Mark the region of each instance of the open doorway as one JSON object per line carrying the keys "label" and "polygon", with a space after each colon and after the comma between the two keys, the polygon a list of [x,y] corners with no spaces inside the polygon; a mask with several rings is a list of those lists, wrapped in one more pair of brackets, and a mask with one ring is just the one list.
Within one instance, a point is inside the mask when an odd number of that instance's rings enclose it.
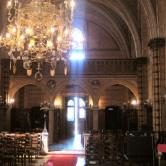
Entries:
{"label": "open doorway", "polygon": [[43,118],[43,113],[40,109],[40,104],[43,100],[44,98],[44,94],[40,87],[31,84],[27,84],[19,89],[15,94],[14,96],[15,102],[12,106],[11,111],[11,131],[14,132],[39,132],[43,130],[44,119]]}
{"label": "open doorway", "polygon": [[66,99],[67,121],[68,136],[75,136],[83,133],[85,124],[86,114],[86,102],[85,98],[76,96],[77,97],[69,97]]}
{"label": "open doorway", "polygon": [[[64,97],[64,111],[61,112],[61,114],[64,114],[64,120],[65,122],[63,127],[66,129],[60,128],[61,131],[65,132],[65,136],[63,139],[59,139],[59,140],[57,143],[50,147],[50,151],[54,151],[79,150],[83,150],[83,133],[84,133],[86,128],[87,106],[87,98],[86,96],[73,95],[69,96]],[[61,120],[63,121],[63,117]]]}
{"label": "open doorway", "polygon": [[86,112],[86,101],[84,97],[80,97],[77,96],[73,97],[68,97],[66,98],[67,122],[67,135],[70,140],[71,138],[73,142],[72,143],[73,149],[81,149],[83,148],[81,140],[81,137],[83,133],[85,128]]}

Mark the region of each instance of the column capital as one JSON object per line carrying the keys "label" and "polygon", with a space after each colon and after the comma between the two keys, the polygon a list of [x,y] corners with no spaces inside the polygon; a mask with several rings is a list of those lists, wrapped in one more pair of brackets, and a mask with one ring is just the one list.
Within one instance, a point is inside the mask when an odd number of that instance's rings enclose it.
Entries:
{"label": "column capital", "polygon": [[154,38],[149,41],[148,46],[151,48],[149,49],[156,50],[157,49],[165,46],[165,38],[161,38],[157,37],[159,38]]}

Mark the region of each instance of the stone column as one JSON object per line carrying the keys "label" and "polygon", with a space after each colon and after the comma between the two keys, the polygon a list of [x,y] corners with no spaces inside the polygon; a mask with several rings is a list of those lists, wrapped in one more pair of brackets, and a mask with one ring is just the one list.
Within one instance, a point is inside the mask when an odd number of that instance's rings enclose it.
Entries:
{"label": "stone column", "polygon": [[163,109],[163,98],[162,100],[164,93],[163,95],[165,84],[165,73],[166,75],[165,66],[165,38],[155,38],[151,40],[150,41],[148,45],[153,53],[151,53],[153,61],[152,64],[152,81],[153,97],[152,101],[153,109],[153,131],[158,132],[162,131],[162,111],[166,111],[164,110]]}
{"label": "stone column", "polygon": [[139,110],[138,115],[138,127],[141,129],[145,124],[146,126],[146,115],[144,107],[144,104],[147,99],[148,94],[147,81],[147,57],[140,57],[138,58],[137,59],[137,80],[138,86],[139,100],[140,104],[139,105],[138,112]]}
{"label": "stone column", "polygon": [[99,123],[98,125],[99,121],[98,118],[99,118],[98,114],[99,116],[99,111],[98,107],[94,107],[92,108],[93,114],[93,130],[96,130],[96,132],[99,128]]}
{"label": "stone column", "polygon": [[48,113],[49,119],[48,117],[49,121],[48,123],[50,124],[48,124],[49,128],[49,142],[47,143],[52,144],[53,142],[53,135],[55,131],[53,130],[55,130],[54,127],[54,111],[49,111],[49,115]]}
{"label": "stone column", "polygon": [[2,99],[2,102],[0,106],[0,129],[3,130],[10,130],[10,126],[7,124],[10,124],[10,111],[8,109],[7,101],[9,96],[8,95],[10,79],[10,61],[7,59],[1,59],[0,62],[0,78],[1,76],[0,81],[0,95]]}
{"label": "stone column", "polygon": [[92,112],[93,110],[93,130],[98,130],[99,128],[99,119],[98,121],[99,115],[99,111],[98,104],[100,96],[100,92],[101,84],[99,80],[94,80],[91,82],[93,94],[92,96],[93,102]]}

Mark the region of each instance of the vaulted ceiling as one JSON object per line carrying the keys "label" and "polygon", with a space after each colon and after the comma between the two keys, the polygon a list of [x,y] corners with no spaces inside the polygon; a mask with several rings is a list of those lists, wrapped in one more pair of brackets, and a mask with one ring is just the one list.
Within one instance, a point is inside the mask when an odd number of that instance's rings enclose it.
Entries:
{"label": "vaulted ceiling", "polygon": [[[101,0],[103,1],[95,0],[80,1],[82,0],[76,2],[81,5],[77,5],[76,12],[75,16],[84,19],[86,23],[91,27],[87,27],[92,29],[87,36],[91,36],[91,32],[92,33],[99,33],[100,30],[100,35],[98,34],[98,40],[101,39],[101,43],[107,43],[105,42],[117,44],[117,48],[113,50],[110,45],[110,50],[112,49],[112,51],[106,53],[107,52],[103,52],[105,56],[101,57],[114,58],[132,58],[136,57],[143,56],[147,53],[147,45],[150,39],[156,36],[156,4],[155,0]],[[113,38],[109,40],[107,39],[104,40],[101,36],[104,33]],[[90,24],[98,27],[98,31],[91,26]],[[97,49],[100,46],[96,45]],[[88,46],[92,44],[88,43]],[[117,51],[119,47],[119,52]],[[107,46],[108,48],[108,43]]]}
{"label": "vaulted ceiling", "polygon": [[[74,25],[81,29],[85,33],[87,54],[88,58],[97,59],[105,58],[105,59],[128,58],[135,58],[141,56],[147,55],[147,45],[149,40],[156,35],[156,0],[76,0],[76,7],[74,17]],[[5,1],[0,1],[0,10],[1,14],[0,21],[0,30],[2,30],[5,24]],[[30,0],[20,0],[27,3]],[[54,0],[52,2],[58,2],[61,0]]]}

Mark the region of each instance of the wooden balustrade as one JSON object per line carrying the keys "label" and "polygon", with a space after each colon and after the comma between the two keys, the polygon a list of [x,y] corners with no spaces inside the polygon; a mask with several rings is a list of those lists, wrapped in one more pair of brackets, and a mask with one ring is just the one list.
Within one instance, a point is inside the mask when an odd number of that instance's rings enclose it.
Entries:
{"label": "wooden balustrade", "polygon": [[[100,59],[96,60],[88,59],[82,62],[78,61],[79,62],[73,61],[75,62],[70,61],[69,64],[69,75],[136,75],[137,73],[137,60],[135,59],[114,59],[110,60],[106,59],[107,60]],[[22,61],[18,61],[16,67],[17,67],[17,71],[15,75],[16,76],[25,76],[26,74],[26,70],[22,68],[23,64]],[[62,77],[64,74],[63,69],[64,65],[63,62],[58,62],[56,68],[56,76],[58,76]],[[43,68],[42,73],[44,76],[45,77],[49,76],[50,65],[45,63],[43,63],[41,67]],[[33,70],[33,74],[36,72],[37,64],[33,63],[33,67],[32,65]],[[11,75],[13,75],[12,73],[11,71]]]}

